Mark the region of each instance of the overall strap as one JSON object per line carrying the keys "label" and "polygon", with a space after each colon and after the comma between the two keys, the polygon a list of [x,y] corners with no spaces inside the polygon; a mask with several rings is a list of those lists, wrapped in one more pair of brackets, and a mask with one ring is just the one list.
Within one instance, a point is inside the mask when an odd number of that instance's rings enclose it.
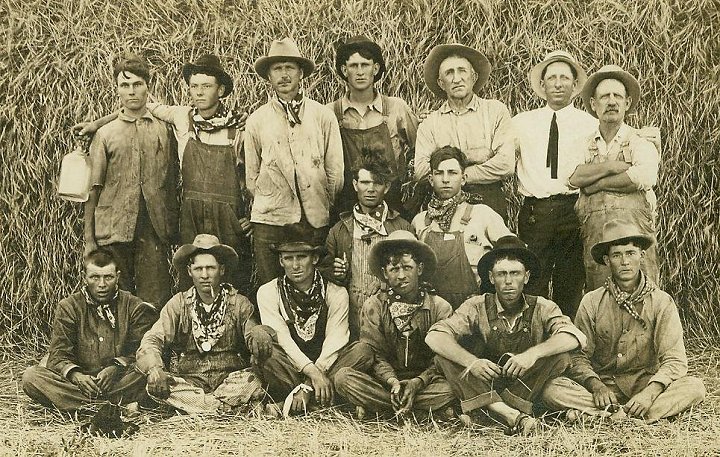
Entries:
{"label": "overall strap", "polygon": [[191,108],[188,112],[188,122],[189,120],[188,127],[188,132],[190,133],[194,133],[194,128],[193,111],[195,111]]}
{"label": "overall strap", "polygon": [[472,204],[466,202],[466,207],[463,215],[461,219],[461,224],[464,225],[468,225],[468,224],[472,218],[472,214],[474,207],[474,205],[470,205]]}
{"label": "overall strap", "polygon": [[336,116],[338,122],[342,127],[342,123],[344,118],[344,114],[342,110],[342,98],[338,99],[333,102],[333,110]]}
{"label": "overall strap", "polygon": [[389,118],[389,97],[383,94],[381,94],[382,106],[382,110],[383,122],[387,123],[387,122]]}
{"label": "overall strap", "polygon": [[488,321],[488,323],[492,324],[492,322],[498,319],[497,306],[495,302],[495,294],[487,293],[485,296],[485,304],[486,314]]}
{"label": "overall strap", "polygon": [[528,307],[523,313],[522,320],[529,326],[532,321],[532,317],[537,303],[538,297],[533,295],[525,295],[525,299]]}

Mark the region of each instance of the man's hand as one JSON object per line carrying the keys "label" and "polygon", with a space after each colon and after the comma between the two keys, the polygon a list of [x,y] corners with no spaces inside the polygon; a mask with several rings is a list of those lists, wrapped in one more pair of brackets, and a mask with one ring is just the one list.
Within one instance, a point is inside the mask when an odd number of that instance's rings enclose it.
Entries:
{"label": "man's hand", "polygon": [[612,174],[615,175],[623,173],[627,171],[631,166],[631,164],[624,161],[615,160],[607,162],[608,165]]}
{"label": "man's hand", "polygon": [[531,368],[532,368],[537,361],[537,357],[532,350],[528,350],[520,354],[513,355],[505,364],[502,368],[502,372],[503,376],[514,379],[521,377]]}
{"label": "man's hand", "polygon": [[74,135],[79,136],[90,136],[95,133],[96,129],[93,122],[81,122],[76,124],[71,127],[71,131]]}
{"label": "man's hand", "polygon": [[647,413],[655,400],[665,388],[660,383],[652,382],[641,391],[629,400],[624,407],[627,416],[640,418],[644,417]]}
{"label": "man's hand", "polygon": [[246,217],[238,219],[240,226],[241,230],[242,230],[246,237],[250,237],[253,233],[252,226],[250,222]]}
{"label": "man's hand", "polygon": [[301,389],[293,395],[293,400],[291,406],[291,411],[297,413],[303,412],[307,411],[309,405],[310,397],[310,392]]}
{"label": "man's hand", "polygon": [[315,392],[316,402],[322,406],[328,406],[332,405],[334,398],[334,393],[332,384],[328,377],[317,368],[314,364],[310,364],[305,371]]}
{"label": "man's hand", "polygon": [[70,381],[77,386],[84,395],[92,399],[97,398],[102,394],[101,390],[92,376],[84,374],[78,371],[72,371],[69,377]]}
{"label": "man's hand", "polygon": [[335,258],[333,264],[333,276],[339,279],[345,279],[347,274],[347,261],[346,254],[343,254],[343,258]]}
{"label": "man's hand", "polygon": [[396,410],[401,407],[400,397],[401,399],[402,386],[401,382],[396,378],[392,377],[389,381],[390,389],[390,393],[391,403]]}
{"label": "man's hand", "polygon": [[423,381],[420,378],[416,377],[411,379],[399,381],[401,393],[396,409],[399,414],[406,413],[412,411],[415,398],[424,385]]}
{"label": "man's hand", "polygon": [[268,326],[256,325],[250,329],[250,348],[251,354],[259,361],[266,360],[272,354],[273,348],[273,340],[272,335],[268,330]]}
{"label": "man's hand", "polygon": [[147,377],[147,389],[149,394],[161,399],[167,399],[170,394],[170,386],[175,384],[175,380],[166,374],[163,368],[157,367],[150,370]]}
{"label": "man's hand", "polygon": [[120,373],[120,368],[116,365],[110,365],[99,372],[95,377],[96,383],[99,388],[103,393],[107,393],[115,383],[117,378]]}
{"label": "man's hand", "polygon": [[609,407],[611,412],[615,412],[618,405],[617,397],[613,391],[598,379],[594,380],[592,388],[593,400],[596,408],[604,410]]}
{"label": "man's hand", "polygon": [[498,365],[491,361],[486,359],[478,359],[472,363],[469,370],[472,375],[489,383],[494,379],[500,377],[502,374],[502,369]]}
{"label": "man's hand", "polygon": [[243,132],[245,128],[246,123],[248,116],[248,112],[243,112],[240,117],[239,119],[236,127],[238,131]]}

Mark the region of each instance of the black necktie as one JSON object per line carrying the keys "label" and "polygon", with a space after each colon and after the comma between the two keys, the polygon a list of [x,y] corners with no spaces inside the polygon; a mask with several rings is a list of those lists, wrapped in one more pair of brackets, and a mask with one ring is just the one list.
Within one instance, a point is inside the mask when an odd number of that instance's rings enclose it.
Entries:
{"label": "black necktie", "polygon": [[556,114],[554,112],[550,126],[549,138],[547,152],[547,157],[546,166],[551,168],[551,179],[557,179],[558,159],[558,128],[556,120]]}

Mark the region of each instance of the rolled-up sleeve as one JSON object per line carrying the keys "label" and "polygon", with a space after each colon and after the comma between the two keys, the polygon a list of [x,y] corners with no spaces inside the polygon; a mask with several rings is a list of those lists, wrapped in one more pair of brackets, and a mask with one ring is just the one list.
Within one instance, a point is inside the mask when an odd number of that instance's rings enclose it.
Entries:
{"label": "rolled-up sleeve", "polygon": [[687,375],[687,357],[684,345],[682,327],[677,308],[672,298],[665,294],[666,304],[658,314],[653,336],[654,344],[659,363],[658,371],[650,378],[649,382],[657,382],[666,387],[673,381]]}
{"label": "rolled-up sleeve", "polygon": [[479,315],[476,303],[484,304],[484,296],[477,296],[465,301],[451,316],[436,323],[431,326],[428,332],[439,332],[446,333],[452,336],[457,340],[464,336],[472,335],[481,333],[479,329]]}
{"label": "rolled-up sleeve", "polygon": [[545,335],[549,338],[551,336],[560,333],[567,333],[573,335],[578,341],[580,349],[586,348],[587,344],[587,338],[585,334],[573,324],[570,318],[562,313],[557,304],[542,297],[538,297],[537,307],[539,306],[540,317],[543,323]]}
{"label": "rolled-up sleeve", "polygon": [[164,365],[162,358],[163,353],[173,342],[180,324],[182,301],[178,293],[161,309],[159,318],[143,336],[137,354],[137,369],[146,375],[152,368],[162,368]]}
{"label": "rolled-up sleeve", "polygon": [[105,185],[106,174],[108,161],[106,154],[107,154],[107,149],[105,139],[101,132],[97,132],[94,137],[89,148],[89,155],[91,163],[91,186],[94,187],[96,186],[101,187]]}
{"label": "rolled-up sleeve", "polygon": [[649,191],[656,185],[659,169],[659,155],[654,145],[647,140],[637,136],[632,136],[630,140],[630,147],[632,151],[632,163],[630,167],[626,172],[631,181],[637,186],[638,190]]}
{"label": "rolled-up sleeve", "polygon": [[572,352],[572,362],[569,374],[572,379],[584,386],[590,378],[600,378],[593,368],[591,361],[595,351],[596,336],[594,323],[597,312],[599,301],[592,292],[584,296],[579,306],[575,319],[575,325],[585,336],[586,345],[581,349],[577,349]]}

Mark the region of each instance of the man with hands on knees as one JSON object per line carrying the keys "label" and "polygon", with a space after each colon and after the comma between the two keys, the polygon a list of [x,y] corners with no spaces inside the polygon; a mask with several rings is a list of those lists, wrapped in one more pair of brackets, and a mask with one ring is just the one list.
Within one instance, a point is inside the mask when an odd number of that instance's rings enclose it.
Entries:
{"label": "man with hands on knees", "polygon": [[30,397],[46,406],[53,406],[62,411],[72,411],[92,402],[108,400],[114,403],[132,403],[142,395],[145,386],[144,377],[134,369],[135,353],[142,336],[157,318],[156,308],[129,293],[118,288],[120,272],[112,252],[102,247],[89,253],[85,260],[85,276],[86,286],[80,291],[60,301],[55,311],[51,341],[47,357],[37,366],[28,368],[23,375],[22,382],[23,389]]}
{"label": "man with hands on knees", "polygon": [[[570,358],[567,352],[585,345],[585,337],[560,310],[554,302],[543,298],[524,294],[523,290],[533,275],[538,275],[539,263],[537,258],[515,235],[498,239],[494,249],[483,256],[478,263],[478,271],[482,279],[489,281],[495,292],[469,298],[448,318],[432,326],[426,338],[427,345],[438,354],[435,362],[461,401],[463,423],[470,423],[469,412],[479,408],[486,408],[508,425],[507,433],[529,435],[537,429],[539,423],[532,417],[533,407],[547,381],[563,373],[568,366]],[[464,338],[470,350],[466,350],[457,342]]]}
{"label": "man with hands on knees", "polygon": [[[335,397],[334,393],[333,378],[340,368],[347,366],[362,370],[368,368],[373,359],[369,348],[352,350],[355,344],[349,344],[348,314],[349,304],[348,294],[345,288],[325,280],[316,268],[323,248],[305,240],[292,238],[271,247],[277,254],[284,273],[259,288],[257,298],[262,323],[274,329],[277,335],[272,357],[261,363],[261,374],[268,384],[268,394],[277,402],[284,400],[282,407],[283,414],[306,412],[314,407],[332,405]],[[278,410],[270,408],[268,412],[278,414]]]}
{"label": "man with hands on knees", "polygon": [[543,398],[547,406],[559,410],[566,410],[568,419],[575,420],[582,414],[620,419],[626,416],[641,418],[650,423],[679,413],[702,401],[705,395],[705,387],[700,379],[687,375],[687,358],[683,341],[682,328],[677,308],[672,298],[658,287],[640,268],[653,239],[628,220],[612,220],[604,225],[600,240],[591,250],[594,260],[610,268],[611,276],[607,278],[604,286],[586,294],[581,301],[575,323],[589,337],[587,346],[573,355],[573,363],[567,377],[556,378],[546,386]]}
{"label": "man with hands on knees", "polygon": [[341,368],[335,377],[336,389],[355,406],[358,418],[364,417],[366,410],[378,411],[394,410],[399,417],[416,409],[438,411],[448,406],[455,398],[451,387],[438,371],[433,360],[434,354],[425,342],[425,337],[431,325],[450,316],[452,312],[452,306],[437,294],[423,278],[432,275],[437,263],[432,249],[408,231],[398,230],[376,244],[371,252],[369,261],[371,272],[387,282],[388,287],[369,298],[364,304],[360,330],[360,342],[355,348],[371,347],[375,358],[368,373],[350,368]]}
{"label": "man with hands on knees", "polygon": [[[213,413],[231,410],[253,400],[259,400],[265,395],[259,377],[252,371],[251,364],[268,358],[272,353],[273,329],[259,325],[254,317],[254,308],[251,302],[222,280],[226,268],[237,262],[237,255],[233,247],[221,244],[214,235],[198,234],[193,243],[181,246],[173,257],[173,265],[179,271],[186,270],[193,282],[193,286],[171,298],[162,311],[159,319],[143,338],[138,351],[138,368],[147,375],[147,392],[156,399],[186,413]],[[164,361],[168,355],[173,359],[174,373],[166,373]]]}

